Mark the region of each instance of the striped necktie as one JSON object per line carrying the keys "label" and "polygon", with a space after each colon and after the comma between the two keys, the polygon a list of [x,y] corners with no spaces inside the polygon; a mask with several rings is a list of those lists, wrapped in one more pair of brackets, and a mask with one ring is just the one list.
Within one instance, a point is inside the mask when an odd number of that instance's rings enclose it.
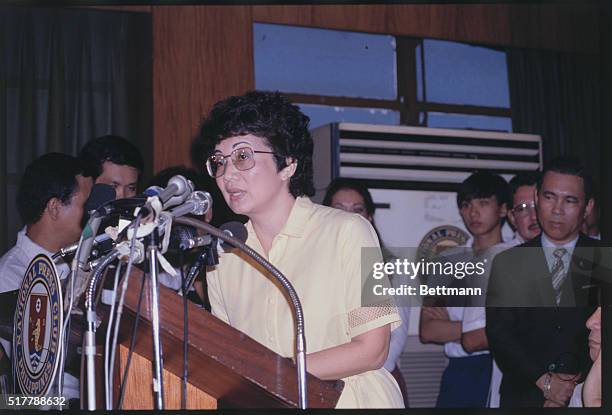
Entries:
{"label": "striped necktie", "polygon": [[552,253],[556,260],[553,266],[551,271],[552,277],[552,284],[555,291],[556,304],[559,305],[561,297],[562,292],[561,288],[565,279],[567,272],[566,274],[565,266],[563,261],[563,257],[567,252],[565,248],[559,248]]}

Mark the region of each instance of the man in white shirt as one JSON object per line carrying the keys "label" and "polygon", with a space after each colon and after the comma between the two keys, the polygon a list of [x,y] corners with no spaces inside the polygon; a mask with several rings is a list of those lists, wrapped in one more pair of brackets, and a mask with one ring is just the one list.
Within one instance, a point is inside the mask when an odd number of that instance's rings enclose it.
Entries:
{"label": "man in white shirt", "polygon": [[[16,245],[0,258],[0,292],[18,290],[31,260],[40,253],[50,256],[61,248],[71,244],[79,239],[84,206],[93,185],[92,177],[85,177],[82,163],[75,157],[59,153],[48,153],[33,161],[26,169],[22,177],[17,197],[18,210],[25,226],[18,234]],[[66,373],[64,395],[68,398],[79,398],[78,379]],[[67,264],[62,263],[57,267],[60,280],[68,275],[69,269]],[[5,352],[10,359],[11,344],[6,339],[0,339]]]}
{"label": "man in white shirt", "polygon": [[[484,295],[481,303],[476,299],[465,299],[460,306],[438,307],[421,307],[420,337],[422,342],[444,344],[445,353],[450,360],[442,378],[436,407],[485,407],[489,391],[491,371],[491,358],[485,333],[485,322],[484,313],[473,312],[484,306]],[[497,246],[502,242],[501,229],[506,213],[508,201],[508,185],[502,177],[488,172],[477,172],[468,177],[461,185],[457,195],[457,205],[466,227],[472,236],[471,247],[456,248],[442,254],[439,261],[445,263],[490,263],[497,250]],[[486,291],[487,275],[481,277]]]}

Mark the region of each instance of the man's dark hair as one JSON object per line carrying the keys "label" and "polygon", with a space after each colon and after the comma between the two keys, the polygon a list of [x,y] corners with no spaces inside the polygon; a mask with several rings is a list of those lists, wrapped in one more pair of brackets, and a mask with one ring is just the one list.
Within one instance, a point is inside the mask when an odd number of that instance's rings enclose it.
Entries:
{"label": "man's dark hair", "polygon": [[550,161],[545,167],[539,180],[537,186],[538,193],[540,191],[544,177],[547,172],[553,172],[561,174],[577,176],[583,179],[583,188],[585,196],[585,202],[588,202],[593,196],[593,182],[591,174],[580,160],[571,156],[559,156]]}
{"label": "man's dark hair", "polygon": [[367,187],[355,179],[338,177],[331,182],[328,186],[322,204],[326,206],[331,206],[333,197],[339,190],[348,189],[356,191],[361,196],[364,201],[366,211],[369,215],[373,216],[375,212],[375,206],[370,192]]}
{"label": "man's dark hair", "polygon": [[73,156],[61,153],[48,153],[32,161],[26,168],[19,185],[17,196],[17,207],[23,222],[28,225],[35,223],[41,218],[49,200],[53,198],[59,198],[64,205],[68,205],[78,186],[76,176],[80,174],[86,176],[84,166],[80,159]]}
{"label": "man's dark hair", "polygon": [[462,182],[457,193],[457,204],[460,209],[463,202],[469,202],[473,199],[482,198],[488,198],[495,195],[498,205],[506,204],[506,208],[510,206],[508,184],[504,178],[499,175],[491,173],[487,171],[477,171]]}
{"label": "man's dark hair", "polygon": [[518,189],[523,186],[537,186],[538,182],[540,179],[541,173],[537,171],[528,171],[519,173],[512,178],[509,183],[509,188],[510,192],[509,199],[510,205],[508,205],[508,208],[512,208],[514,197]]}
{"label": "man's dark hair", "polygon": [[83,161],[87,169],[87,174],[95,179],[103,173],[103,163],[108,161],[118,165],[125,165],[136,168],[141,175],[144,168],[143,158],[137,147],[132,143],[123,137],[112,135],[108,135],[96,138],[87,142],[78,155]]}
{"label": "man's dark hair", "polygon": [[290,180],[290,192],[295,197],[306,195],[310,196],[314,194],[313,173],[312,161],[313,141],[308,128],[309,118],[304,114],[284,96],[279,93],[252,91],[240,96],[233,96],[215,104],[207,118],[203,121],[196,146],[207,157],[214,151],[214,147],[226,138],[251,134],[265,139],[273,151],[279,171],[287,166],[286,158],[292,158],[298,163],[295,173]]}

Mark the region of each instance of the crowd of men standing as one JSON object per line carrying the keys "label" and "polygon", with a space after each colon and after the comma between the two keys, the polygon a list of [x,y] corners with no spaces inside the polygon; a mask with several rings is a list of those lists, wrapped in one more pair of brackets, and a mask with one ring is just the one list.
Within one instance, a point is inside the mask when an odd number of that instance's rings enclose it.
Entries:
{"label": "crowd of men standing", "polygon": [[[470,298],[459,304],[441,307],[439,303],[423,307],[421,312],[420,335],[422,342],[443,344],[449,363],[442,377],[437,407],[554,407],[591,405],[601,399],[600,345],[601,341],[601,308],[596,308],[607,285],[605,266],[598,262],[603,255],[595,219],[599,213],[594,201],[592,180],[579,160],[568,157],[560,157],[551,161],[541,173],[517,174],[508,185],[501,176],[478,171],[463,182],[457,196],[459,212],[471,236],[468,246],[444,251],[439,257],[447,261],[488,261],[486,295],[481,300]],[[515,230],[514,239],[502,241],[501,229],[506,218]]]}

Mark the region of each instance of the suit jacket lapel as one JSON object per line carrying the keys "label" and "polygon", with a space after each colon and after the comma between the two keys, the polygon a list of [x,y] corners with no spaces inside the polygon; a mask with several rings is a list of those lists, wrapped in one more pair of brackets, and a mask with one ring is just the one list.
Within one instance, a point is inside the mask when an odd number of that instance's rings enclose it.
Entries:
{"label": "suit jacket lapel", "polygon": [[593,269],[595,265],[595,260],[594,255],[595,249],[588,243],[589,241],[580,233],[571,261],[569,273],[563,285],[563,291],[560,305],[565,306],[570,306],[583,305],[588,303],[591,284],[592,284],[591,278]]}

